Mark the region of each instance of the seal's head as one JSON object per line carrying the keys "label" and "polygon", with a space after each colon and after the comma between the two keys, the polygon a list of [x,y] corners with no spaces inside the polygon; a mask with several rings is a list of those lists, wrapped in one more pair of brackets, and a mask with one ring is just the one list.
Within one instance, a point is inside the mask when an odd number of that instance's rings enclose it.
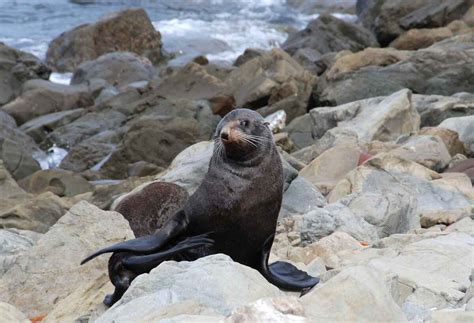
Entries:
{"label": "seal's head", "polygon": [[272,133],[264,119],[260,114],[252,110],[246,109],[235,109],[227,114],[220,122],[217,128],[213,138],[216,144],[215,149],[215,154],[224,154],[227,158],[238,161],[251,159],[269,148],[274,146],[273,141]]}

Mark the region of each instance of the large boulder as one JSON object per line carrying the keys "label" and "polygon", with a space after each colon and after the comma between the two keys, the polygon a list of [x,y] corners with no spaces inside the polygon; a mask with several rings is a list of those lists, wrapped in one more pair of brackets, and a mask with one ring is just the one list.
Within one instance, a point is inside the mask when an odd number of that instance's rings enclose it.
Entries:
{"label": "large boulder", "polygon": [[[10,303],[23,311],[30,317],[44,315],[54,309],[56,304],[82,287],[86,281],[92,281],[103,275],[107,270],[107,261],[105,257],[98,258],[84,266],[80,266],[80,260],[99,248],[134,237],[128,225],[121,215],[115,212],[105,212],[85,202],[79,202],[65,215],[31,248],[20,256],[15,263],[5,274],[0,282],[0,300]],[[75,313],[77,317],[87,313]],[[91,286],[91,288],[100,288],[100,286]],[[93,305],[97,306],[99,301]]]}
{"label": "large boulder", "polygon": [[0,303],[0,317],[2,317],[2,320],[5,320],[5,322],[17,322],[26,323],[31,322],[26,316],[26,315],[13,306],[7,303],[1,302]]}
{"label": "large boulder", "polygon": [[392,297],[390,287],[382,273],[366,267],[360,266],[356,266],[344,270],[326,283],[318,285],[310,292],[301,298],[301,302],[304,307],[306,316],[312,321],[346,321],[369,322],[400,322],[407,321],[401,309]]}
{"label": "large boulder", "polygon": [[315,77],[301,66],[285,52],[276,48],[247,62],[231,72],[226,81],[235,100],[236,106],[241,107],[248,107],[254,109],[263,108],[259,111],[265,115],[281,110],[285,111],[288,121],[306,112],[311,90],[316,81]]}
{"label": "large boulder", "polygon": [[17,183],[12,177],[11,175],[5,167],[4,163],[0,158],[0,195],[2,199],[6,199],[12,197],[25,194],[26,193]]}
{"label": "large boulder", "polygon": [[11,116],[0,110],[0,160],[3,160],[3,165],[15,179],[21,179],[31,174],[40,169],[40,164],[34,159],[41,155],[41,151],[32,138],[25,134],[17,128],[15,120]]}
{"label": "large boulder", "polygon": [[466,152],[471,155],[474,155],[474,116],[465,116],[467,117],[450,118],[443,121],[438,127],[450,129],[457,132],[459,136],[459,139],[464,145]]}
{"label": "large boulder", "polygon": [[145,10],[140,8],[134,8],[125,10],[108,15],[95,23],[81,25],[69,31],[63,33],[56,38],[50,43],[46,56],[46,61],[58,71],[73,71],[82,63],[86,61],[95,59],[104,54],[116,51],[126,51],[133,52],[146,57],[153,63],[157,63],[162,58],[161,47],[161,36],[159,32],[155,30]]}
{"label": "large boulder", "polygon": [[100,89],[101,84],[68,86],[43,80],[32,80],[25,83],[21,95],[11,102],[3,106],[2,110],[13,116],[19,125],[31,120],[51,113],[72,110],[93,105],[94,101],[95,90]]}
{"label": "large boulder", "polygon": [[451,1],[437,0],[428,1],[420,0],[357,0],[356,11],[359,19],[365,27],[374,32],[381,45],[386,46],[398,36],[402,34],[406,31],[415,28],[428,28],[441,27],[446,25],[452,21],[461,18],[468,10],[473,2],[469,0],[455,0]]}
{"label": "large boulder", "polygon": [[355,132],[360,140],[366,141],[379,140],[385,141],[394,140],[402,134],[407,134],[419,130],[420,119],[418,113],[413,107],[411,103],[411,91],[404,89],[385,97],[381,97],[349,103],[335,107],[314,108],[307,114],[298,120],[299,123],[305,122],[312,131],[303,133],[290,123],[287,128],[291,138],[294,132],[297,137],[296,141],[303,142],[303,135],[308,138],[304,141],[309,143],[314,140],[320,138],[329,130],[336,127],[340,129],[347,129]]}
{"label": "large boulder", "polygon": [[92,79],[100,79],[104,80],[109,84],[113,86],[120,87],[134,82],[151,80],[156,77],[156,71],[149,59],[130,52],[115,52],[105,54],[93,60],[82,63],[75,71],[72,77],[71,82],[72,85],[90,82]]}
{"label": "large boulder", "polygon": [[166,316],[167,312],[181,304],[188,304],[180,310],[184,312],[191,303],[195,307],[200,307],[199,313],[179,312],[173,315],[186,314],[213,314],[228,315],[235,307],[244,305],[264,297],[274,297],[283,295],[277,288],[272,285],[255,270],[232,261],[228,256],[219,254],[198,259],[192,262],[175,262],[171,261],[162,263],[148,274],[141,275],[135,279],[133,284],[116,304],[95,322],[126,321],[158,321]]}
{"label": "large boulder", "polygon": [[0,42],[0,78],[3,82],[0,82],[0,106],[6,104],[20,94],[22,84],[30,79],[49,79],[51,70],[34,55],[12,48]]}
{"label": "large boulder", "polygon": [[42,235],[38,233],[30,231],[19,230],[11,229],[8,230],[4,229],[0,229],[0,277],[10,268],[11,268],[16,261],[19,256],[36,244],[37,241]]}
{"label": "large boulder", "polygon": [[293,55],[298,49],[307,48],[313,49],[320,54],[325,54],[331,52],[338,52],[344,50],[358,51],[368,47],[378,47],[378,43],[370,31],[361,26],[339,19],[331,15],[323,15],[309,23],[305,29],[289,35],[288,39],[282,45],[283,49]]}
{"label": "large boulder", "polygon": [[448,96],[460,92],[474,92],[473,80],[474,70],[474,36],[470,36],[451,38],[427,48],[413,52],[408,58],[387,66],[379,66],[373,65],[363,67],[340,74],[337,78],[329,79],[321,77],[313,93],[314,98],[319,106],[331,106],[371,97],[384,96],[405,88],[411,89],[414,93],[423,94],[435,94]]}

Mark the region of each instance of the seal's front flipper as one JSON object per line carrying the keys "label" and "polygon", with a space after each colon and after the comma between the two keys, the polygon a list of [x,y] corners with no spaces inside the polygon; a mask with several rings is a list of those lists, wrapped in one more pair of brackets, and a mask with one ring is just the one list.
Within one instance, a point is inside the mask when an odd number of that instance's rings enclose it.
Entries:
{"label": "seal's front flipper", "polygon": [[210,239],[206,233],[201,235],[193,236],[186,239],[178,243],[174,246],[170,248],[159,252],[154,254],[131,256],[123,260],[123,264],[127,269],[131,270],[136,273],[144,273],[149,271],[157,266],[162,262],[169,259],[173,256],[187,250],[194,249],[202,247],[211,247],[215,240]]}
{"label": "seal's front flipper", "polygon": [[149,254],[157,251],[167,243],[185,230],[187,223],[184,211],[179,211],[159,230],[155,234],[134,239],[118,243],[109,247],[100,250],[90,255],[81,262],[81,265],[104,253],[117,252],[129,252],[145,254]]}
{"label": "seal's front flipper", "polygon": [[306,291],[314,286],[319,282],[318,278],[310,276],[304,271],[300,270],[290,263],[278,261],[268,266],[268,260],[272,243],[275,235],[271,235],[266,241],[262,249],[260,268],[262,274],[269,282],[282,289],[290,291]]}

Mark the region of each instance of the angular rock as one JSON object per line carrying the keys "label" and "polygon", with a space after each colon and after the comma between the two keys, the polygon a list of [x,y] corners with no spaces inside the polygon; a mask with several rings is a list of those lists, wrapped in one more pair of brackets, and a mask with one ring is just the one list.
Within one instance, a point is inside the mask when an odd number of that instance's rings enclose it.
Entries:
{"label": "angular rock", "polygon": [[474,159],[472,158],[464,161],[460,162],[455,165],[448,168],[448,169],[444,171],[448,173],[455,172],[460,172],[465,174],[470,178],[472,183],[474,184]]}
{"label": "angular rock", "polygon": [[42,235],[34,232],[11,229],[10,230],[0,229],[0,277],[15,263],[19,256],[34,245],[41,236]]}
{"label": "angular rock", "polygon": [[89,85],[82,85],[70,86],[42,80],[31,80],[24,85],[22,94],[11,102],[3,106],[2,110],[13,116],[19,125],[41,116],[57,112],[72,110],[93,105],[94,94],[90,92],[94,90]]}
{"label": "angular rock", "polygon": [[20,195],[24,195],[26,193],[15,181],[10,174],[6,168],[5,170],[5,166],[2,160],[0,158],[0,193],[1,199],[4,199]]}
{"label": "angular rock", "polygon": [[87,192],[92,191],[92,185],[87,180],[80,176],[76,175],[72,172],[58,169],[50,169],[48,170],[41,170],[23,179],[20,183],[23,189],[30,193],[39,194],[49,191],[61,197],[65,196],[69,197]]}
{"label": "angular rock", "polygon": [[415,50],[428,47],[437,42],[451,37],[453,36],[453,32],[449,28],[445,27],[440,28],[426,29],[412,29],[401,35],[389,44],[390,46],[400,50]]}
{"label": "angular rock", "polygon": [[335,268],[339,267],[339,260],[337,257],[337,253],[341,251],[348,250],[354,251],[362,249],[362,245],[356,240],[348,234],[344,232],[335,232],[330,235],[321,239],[318,241],[308,246],[307,248],[311,249],[312,253],[322,259],[324,263],[327,267]]}
{"label": "angular rock", "polygon": [[423,214],[423,215],[420,219],[420,223],[422,227],[427,228],[439,224],[450,225],[458,221],[463,218],[467,217],[471,215],[473,211],[471,210],[446,210],[444,211],[438,211],[436,212]]}
{"label": "angular rock", "polygon": [[398,322],[407,321],[399,306],[395,302],[392,297],[390,292],[390,288],[387,284],[382,274],[369,268],[360,266],[356,266],[344,270],[326,283],[318,285],[310,292],[301,298],[301,302],[304,307],[306,317],[312,321],[347,321],[370,322],[380,321],[387,322]]}
{"label": "angular rock", "polygon": [[71,80],[71,85],[86,83],[94,79],[100,79],[104,80],[109,84],[113,86],[119,87],[140,81],[149,81],[156,77],[156,71],[149,59],[130,52],[114,52],[105,54],[93,60],[81,63],[74,73]]}
{"label": "angular rock", "polygon": [[17,322],[26,323],[31,322],[25,315],[16,308],[8,303],[0,302],[0,317],[6,322]]}
{"label": "angular rock", "polygon": [[331,52],[337,52],[343,50],[359,51],[367,47],[378,47],[378,43],[372,34],[363,27],[337,18],[331,15],[323,15],[309,23],[305,29],[289,35],[288,39],[282,44],[282,48],[293,55],[299,48],[310,48],[315,50],[321,54],[325,54]]}
{"label": "angular rock", "polygon": [[[23,254],[1,279],[0,284],[0,297],[2,301],[6,301],[25,312],[30,317],[47,314],[54,309],[56,303],[64,299],[83,286],[85,281],[91,281],[104,274],[107,270],[107,261],[105,257],[99,258],[84,266],[80,266],[79,262],[87,255],[100,248],[127,239],[132,239],[133,235],[126,221],[117,212],[105,212],[85,202],[79,202],[64,216],[41,238],[36,245]],[[85,313],[77,313],[78,316]]]}
{"label": "angular rock", "polygon": [[236,106],[241,107],[249,107],[254,109],[263,108],[262,115],[268,115],[279,110],[284,110],[287,115],[287,121],[292,120],[297,116],[305,113],[311,90],[317,79],[309,73],[285,52],[283,50],[275,48],[268,52],[247,62],[231,72],[226,81],[235,100]]}
{"label": "angular rock", "polygon": [[446,128],[436,127],[425,127],[420,130],[418,134],[424,136],[436,136],[440,138],[444,143],[448,151],[451,156],[455,156],[457,154],[465,154],[464,147],[462,143],[459,139],[457,132]]}
{"label": "angular rock", "polygon": [[177,262],[169,261],[163,263],[148,274],[141,275],[135,279],[134,283],[119,301],[95,322],[109,322],[113,320],[136,321],[148,317],[171,305],[175,305],[187,301],[193,301],[210,310],[222,315],[228,315],[235,307],[244,305],[264,297],[274,297],[282,295],[278,288],[270,284],[255,270],[232,261],[228,256],[219,254],[201,258],[192,262]]}
{"label": "angular rock", "polygon": [[474,155],[474,115],[470,116],[455,118],[450,118],[443,121],[439,126],[440,127],[450,129],[457,132],[459,136],[459,139],[464,145],[466,152],[471,155]]}
{"label": "angular rock", "polygon": [[247,48],[240,56],[239,55],[233,64],[232,65],[237,67],[242,65],[248,61],[254,58],[262,55],[265,51],[258,49]]}
{"label": "angular rock", "polygon": [[279,217],[281,218],[291,216],[298,214],[304,214],[311,211],[312,209],[317,208],[324,207],[327,203],[324,197],[318,189],[312,184],[301,176],[297,176],[290,184],[288,188],[283,195],[282,204]]}
{"label": "angular rock", "polygon": [[304,309],[297,297],[291,296],[289,297],[267,298],[258,300],[250,304],[237,308],[232,311],[231,315],[226,318],[226,322],[232,323],[245,322],[251,323],[252,322],[306,322],[304,315]]}
{"label": "angular rock", "polygon": [[46,61],[57,70],[62,72],[67,71],[72,71],[78,67],[83,62],[94,59],[106,53],[117,51],[126,51],[133,52],[146,57],[155,64],[162,58],[161,47],[161,36],[159,32],[155,30],[149,18],[144,9],[133,8],[111,14],[94,23],[81,25],[71,30],[61,34],[50,43],[46,56]]}
{"label": "angular rock", "polygon": [[3,82],[0,82],[0,106],[6,104],[20,94],[21,85],[28,80],[33,79],[49,79],[51,71],[43,62],[33,55],[10,47],[1,42],[0,43],[0,78]]}

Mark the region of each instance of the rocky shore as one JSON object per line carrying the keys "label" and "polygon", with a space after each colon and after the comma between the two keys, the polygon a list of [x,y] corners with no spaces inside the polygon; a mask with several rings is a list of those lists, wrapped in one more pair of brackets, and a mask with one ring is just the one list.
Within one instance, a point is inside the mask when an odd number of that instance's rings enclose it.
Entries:
{"label": "rocky shore", "polygon": [[[45,61],[0,42],[0,271],[0,317],[8,321],[81,322],[301,322],[330,321],[391,322],[474,322],[474,3],[470,0],[434,1],[383,0],[338,1],[332,10],[356,11],[358,22],[347,22],[327,12],[312,21],[302,30],[291,33],[281,47],[267,51],[249,48],[230,66],[215,65],[202,55],[184,66],[167,66],[170,55],[162,50],[161,36],[142,9],[128,9],[64,32],[50,43]],[[279,290],[256,271],[219,254],[189,262],[167,262],[136,279],[121,300],[108,310],[101,302],[113,289],[107,275],[107,256],[81,266],[79,261],[98,248],[135,237],[126,219],[115,210],[118,204],[143,192],[150,183],[163,181],[177,184],[192,195],[206,173],[213,146],[211,136],[221,117],[236,107],[248,107],[261,113],[272,124],[284,167],[285,187],[280,219],[270,261],[284,259],[322,280],[304,296]],[[52,72],[73,72],[70,85],[52,83],[48,80]],[[51,152],[58,148],[68,152],[65,158],[55,163]],[[293,6],[307,8],[311,1],[292,1]]]}

